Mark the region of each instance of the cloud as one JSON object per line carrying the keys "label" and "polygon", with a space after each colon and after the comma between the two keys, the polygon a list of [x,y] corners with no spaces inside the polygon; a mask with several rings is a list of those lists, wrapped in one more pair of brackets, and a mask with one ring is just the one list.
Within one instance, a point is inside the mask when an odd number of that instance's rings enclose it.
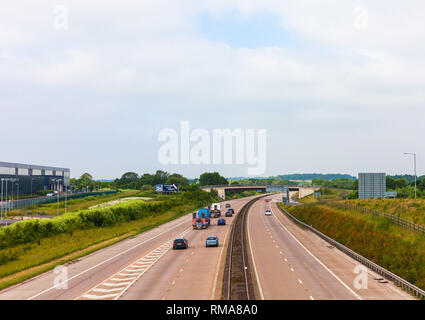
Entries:
{"label": "cloud", "polygon": [[[84,139],[92,132],[103,133],[96,136],[98,154],[93,154],[93,163],[102,158],[101,147],[109,145],[107,133],[126,140],[143,136],[137,151],[132,146],[120,145],[122,153],[135,159],[127,165],[136,166],[148,148],[152,159],[156,158],[155,131],[189,118],[201,127],[255,127],[266,126],[275,135],[271,147],[279,149],[279,138],[301,130],[289,143],[294,149],[299,145],[317,148],[311,135],[321,141],[335,135],[339,141],[351,146],[353,151],[346,154],[349,166],[356,167],[354,152],[360,152],[357,139],[363,139],[368,148],[376,143],[378,134],[391,140],[408,133],[420,135],[420,119],[424,118],[425,86],[425,40],[424,3],[411,0],[407,6],[391,0],[384,3],[353,1],[290,1],[252,0],[178,1],[154,0],[110,2],[77,0],[60,3],[69,8],[69,30],[58,30],[53,27],[55,5],[49,1],[23,1],[24,11],[16,2],[3,3],[0,13],[0,111],[12,120],[5,124],[5,130],[13,130],[16,122],[21,121],[24,126],[16,140],[24,144],[29,131],[34,139],[43,139],[51,130],[75,138],[69,140],[70,147],[90,150],[90,143]],[[271,18],[276,35],[268,35],[264,44],[258,35],[247,47],[232,41],[232,37],[210,37],[202,31],[201,17],[211,16],[209,23],[221,24],[229,13],[247,23]],[[359,5],[367,9],[367,29],[356,29]],[[296,169],[301,164],[308,170],[311,160],[295,159],[284,168]],[[118,164],[104,162],[104,168],[99,170],[99,175],[105,174],[109,164],[117,176],[120,169]],[[283,34],[297,40],[287,45],[280,40]],[[396,134],[386,126],[392,122],[398,129]],[[224,20],[230,33],[234,31],[228,18]],[[20,154],[8,139],[6,147]],[[145,165],[153,169],[158,165],[153,160]],[[83,167],[76,156],[72,161],[77,167]],[[324,158],[330,150],[329,144],[323,151]],[[277,163],[270,170],[280,173]],[[275,156],[279,158],[286,156],[280,150]],[[367,143],[367,136],[372,134],[374,139]],[[413,141],[408,147],[419,149]],[[47,127],[40,129],[40,123],[48,123]],[[192,176],[197,168],[188,168]],[[330,169],[338,163],[329,161]],[[383,142],[389,148],[390,142]]]}

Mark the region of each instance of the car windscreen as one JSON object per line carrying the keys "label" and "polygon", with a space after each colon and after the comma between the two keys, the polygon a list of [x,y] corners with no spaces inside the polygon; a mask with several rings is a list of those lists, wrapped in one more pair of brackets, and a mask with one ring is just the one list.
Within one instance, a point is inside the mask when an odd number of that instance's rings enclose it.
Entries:
{"label": "car windscreen", "polygon": [[216,237],[208,237],[207,240],[216,240]]}

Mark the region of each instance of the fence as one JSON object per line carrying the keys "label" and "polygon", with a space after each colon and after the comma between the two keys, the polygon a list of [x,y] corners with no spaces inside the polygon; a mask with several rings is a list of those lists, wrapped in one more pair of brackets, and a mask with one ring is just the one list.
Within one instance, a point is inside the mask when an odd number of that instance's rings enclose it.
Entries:
{"label": "fence", "polygon": [[351,210],[355,210],[364,213],[368,213],[376,216],[380,216],[389,219],[393,223],[407,229],[411,230],[420,234],[425,235],[425,227],[422,225],[414,223],[411,221],[404,219],[392,214],[386,213],[363,207],[355,206],[343,203],[333,202],[323,202],[324,204],[342,209]]}
{"label": "fence", "polygon": [[[24,199],[11,201],[7,201],[0,202],[0,208],[10,210],[23,208],[32,206],[40,204],[52,203],[57,202],[57,196],[53,196],[51,197],[40,197],[36,198]],[[69,200],[81,198],[89,196],[96,196],[108,194],[113,194],[119,191],[103,191],[101,192],[87,192],[67,195],[67,199]],[[62,201],[65,199],[65,195],[61,195],[59,200]]]}
{"label": "fence", "polygon": [[296,223],[306,228],[317,235],[321,238],[340,250],[355,260],[366,266],[380,275],[393,282],[409,292],[414,295],[422,299],[425,299],[425,291],[419,288],[407,281],[382,267],[362,256],[331,238],[309,225],[297,219],[284,209],[278,206],[280,210]]}

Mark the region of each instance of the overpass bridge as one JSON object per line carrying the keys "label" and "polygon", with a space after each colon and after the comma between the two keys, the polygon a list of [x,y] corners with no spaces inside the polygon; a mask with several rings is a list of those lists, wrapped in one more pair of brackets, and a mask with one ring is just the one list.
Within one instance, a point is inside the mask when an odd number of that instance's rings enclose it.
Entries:
{"label": "overpass bridge", "polygon": [[299,198],[303,198],[314,193],[316,191],[320,189],[320,187],[315,187],[293,186],[271,185],[217,185],[213,186],[204,186],[200,188],[208,193],[212,190],[216,190],[218,192],[218,196],[223,199],[226,199],[226,191],[236,191],[257,190],[261,190],[261,192],[285,192],[289,191],[292,195],[297,192],[299,193]]}

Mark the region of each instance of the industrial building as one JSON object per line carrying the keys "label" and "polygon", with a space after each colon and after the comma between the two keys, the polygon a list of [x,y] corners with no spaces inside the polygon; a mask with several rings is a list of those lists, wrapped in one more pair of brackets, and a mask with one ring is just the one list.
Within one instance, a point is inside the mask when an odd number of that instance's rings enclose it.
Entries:
{"label": "industrial building", "polygon": [[69,187],[70,181],[70,169],[64,168],[53,167],[33,165],[14,163],[0,162],[0,177],[1,187],[4,193],[7,187],[9,194],[13,189],[15,194],[19,191],[19,194],[34,194],[38,191],[43,190],[57,190],[62,191]]}
{"label": "industrial building", "polygon": [[386,198],[395,198],[398,194],[395,192],[386,192],[386,173],[359,173],[358,180],[358,189],[359,199],[363,199]]}

